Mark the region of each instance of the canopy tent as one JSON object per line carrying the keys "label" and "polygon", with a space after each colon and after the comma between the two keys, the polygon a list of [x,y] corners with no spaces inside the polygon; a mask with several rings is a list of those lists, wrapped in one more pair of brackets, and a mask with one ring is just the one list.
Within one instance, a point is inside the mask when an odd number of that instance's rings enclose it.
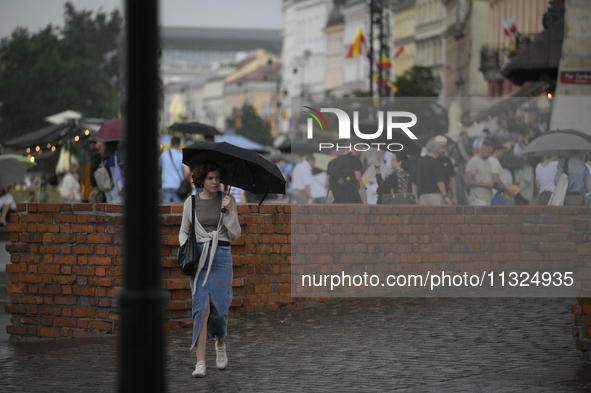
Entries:
{"label": "canopy tent", "polygon": [[[47,146],[59,146],[61,140],[62,143],[71,138],[78,136],[82,139],[89,137],[95,133],[105,121],[104,119],[97,119],[85,118],[87,119],[73,120],[59,124],[47,126],[32,132],[25,134],[2,143],[2,153],[29,154],[35,154],[38,145],[41,151],[52,148]],[[49,155],[38,157],[41,158],[48,157]]]}
{"label": "canopy tent", "polygon": [[501,98],[497,103],[483,110],[472,118],[470,122],[478,122],[486,121],[490,117],[498,116],[504,113],[509,113],[510,111],[515,109],[520,105],[545,92],[550,88],[550,84],[544,80],[539,82],[535,82],[512,94],[510,96]]}
{"label": "canopy tent", "polygon": [[544,82],[556,81],[561,56],[565,26],[565,19],[560,19],[546,30],[538,35],[532,43],[517,54],[510,61],[501,72],[502,75],[513,83],[520,85],[527,81],[546,81]]}

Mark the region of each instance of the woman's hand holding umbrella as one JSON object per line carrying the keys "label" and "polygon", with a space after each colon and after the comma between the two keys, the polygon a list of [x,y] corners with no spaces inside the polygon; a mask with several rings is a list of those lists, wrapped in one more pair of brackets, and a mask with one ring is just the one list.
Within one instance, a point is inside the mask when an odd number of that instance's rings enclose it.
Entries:
{"label": "woman's hand holding umbrella", "polygon": [[223,207],[222,209],[222,213],[232,213],[231,198],[227,195],[226,195],[223,200],[222,203]]}

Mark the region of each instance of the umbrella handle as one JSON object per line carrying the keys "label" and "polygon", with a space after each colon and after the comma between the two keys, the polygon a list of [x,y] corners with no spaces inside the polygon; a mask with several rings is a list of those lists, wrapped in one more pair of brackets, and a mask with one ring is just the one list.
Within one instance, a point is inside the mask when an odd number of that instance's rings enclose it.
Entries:
{"label": "umbrella handle", "polygon": [[[225,214],[227,211],[226,207],[222,206],[221,211],[221,213]],[[229,184],[227,193],[229,194],[232,186],[230,185]]]}
{"label": "umbrella handle", "polygon": [[261,200],[260,201],[258,205],[258,206],[262,206],[261,205],[266,197],[267,197],[268,193],[265,193]]}

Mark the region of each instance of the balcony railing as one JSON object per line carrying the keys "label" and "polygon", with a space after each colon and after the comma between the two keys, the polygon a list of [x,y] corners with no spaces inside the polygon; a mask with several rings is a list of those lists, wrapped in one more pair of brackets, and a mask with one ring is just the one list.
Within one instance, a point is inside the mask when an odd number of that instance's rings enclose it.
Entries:
{"label": "balcony railing", "polygon": [[510,60],[510,59],[518,54],[532,42],[537,35],[535,34],[522,34],[509,44],[509,48],[505,45],[483,45],[480,52],[481,60],[479,69],[483,74],[486,81],[498,81],[503,79],[500,72]]}

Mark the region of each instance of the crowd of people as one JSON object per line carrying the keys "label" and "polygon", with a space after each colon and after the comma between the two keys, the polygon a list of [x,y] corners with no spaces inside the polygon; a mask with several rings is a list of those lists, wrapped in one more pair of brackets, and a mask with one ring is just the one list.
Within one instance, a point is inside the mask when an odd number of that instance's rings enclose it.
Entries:
{"label": "crowd of people", "polygon": [[471,141],[464,131],[455,142],[444,136],[435,136],[428,141],[420,157],[383,151],[348,151],[335,153],[325,172],[315,166],[316,157],[312,154],[302,156],[295,154],[296,162],[283,169],[293,203],[306,204],[327,203],[444,205],[547,205],[565,166],[569,179],[568,188],[564,205],[591,205],[591,156],[586,156],[575,150],[568,151],[568,157],[527,157],[522,154],[527,145],[539,135],[535,129],[524,130],[515,138],[493,138],[485,128],[480,136]]}

